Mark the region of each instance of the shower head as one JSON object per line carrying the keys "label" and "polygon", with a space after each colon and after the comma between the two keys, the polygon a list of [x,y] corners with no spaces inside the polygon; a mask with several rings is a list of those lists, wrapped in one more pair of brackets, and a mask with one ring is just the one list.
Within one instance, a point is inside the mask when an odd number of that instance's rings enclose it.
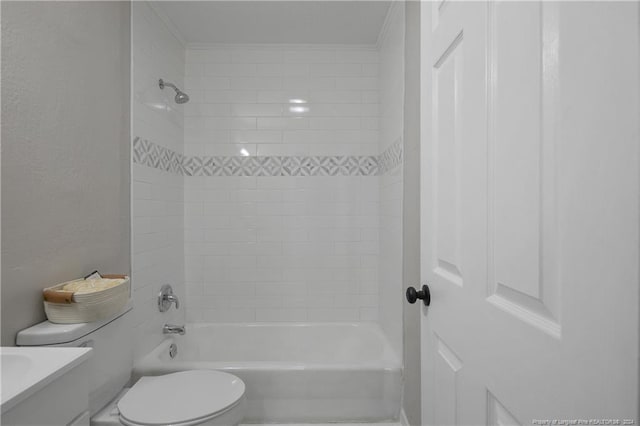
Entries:
{"label": "shower head", "polygon": [[162,78],[159,81],[159,87],[164,90],[165,86],[167,86],[171,87],[175,90],[176,94],[174,99],[177,104],[183,104],[189,101],[189,96],[185,93],[183,92],[173,84],[169,82],[165,82]]}
{"label": "shower head", "polygon": [[183,104],[189,101],[189,96],[185,93],[178,90],[177,91],[175,98],[174,98],[176,103],[179,104]]}

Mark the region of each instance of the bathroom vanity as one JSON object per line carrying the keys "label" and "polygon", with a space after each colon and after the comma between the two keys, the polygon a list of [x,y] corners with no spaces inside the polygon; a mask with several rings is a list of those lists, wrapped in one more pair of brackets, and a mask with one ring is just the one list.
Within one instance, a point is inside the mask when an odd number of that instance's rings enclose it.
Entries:
{"label": "bathroom vanity", "polygon": [[91,356],[92,348],[49,348],[1,347],[0,351],[2,395],[1,404],[1,425],[48,425],[52,426],[65,425],[89,425],[88,377],[86,361]]}

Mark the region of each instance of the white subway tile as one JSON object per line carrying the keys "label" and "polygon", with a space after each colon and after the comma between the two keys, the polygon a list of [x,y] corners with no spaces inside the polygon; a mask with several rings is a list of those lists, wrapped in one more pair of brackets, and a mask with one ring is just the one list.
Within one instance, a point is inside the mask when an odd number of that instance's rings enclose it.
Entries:
{"label": "white subway tile", "polygon": [[379,254],[379,247],[378,242],[372,241],[362,241],[360,242],[335,242],[335,253],[341,255],[369,254]]}
{"label": "white subway tile", "polygon": [[244,202],[266,202],[275,203],[279,202],[283,200],[283,196],[282,191],[276,190],[250,189],[252,190],[239,190],[235,191],[231,194],[231,198],[233,201]]}
{"label": "white subway tile", "polygon": [[258,98],[258,92],[254,90],[209,90],[204,92],[204,101],[208,103],[245,103],[256,102]]}
{"label": "white subway tile", "polygon": [[284,65],[281,63],[260,63],[255,65],[256,69],[256,75],[264,77],[279,77],[283,76],[284,72]]}
{"label": "white subway tile", "polygon": [[257,321],[303,321],[307,320],[307,309],[269,309],[259,308],[255,310],[255,317]]}
{"label": "white subway tile", "polygon": [[257,70],[255,64],[240,64],[218,63],[211,63],[209,64],[205,64],[204,69],[204,75],[219,76],[231,77],[246,76],[253,76],[257,75]]}
{"label": "white subway tile", "polygon": [[205,255],[219,255],[232,254],[228,243],[212,242],[204,242],[200,247],[200,254]]}
{"label": "white subway tile", "polygon": [[230,87],[236,90],[246,90],[250,89],[263,90],[273,90],[282,88],[282,78],[276,77],[230,77]]}
{"label": "white subway tile", "polygon": [[368,90],[366,91],[362,91],[361,94],[362,98],[361,98],[363,103],[379,103],[379,92],[376,90]]}
{"label": "white subway tile", "polygon": [[288,63],[282,65],[283,73],[282,73],[284,77],[291,76],[304,76],[309,75],[309,65],[304,63]]}
{"label": "white subway tile", "polygon": [[205,241],[212,242],[252,242],[256,241],[256,235],[257,231],[254,229],[207,229],[204,231],[205,237]]}
{"label": "white subway tile", "polygon": [[151,199],[152,184],[147,182],[134,181],[132,189],[132,197],[137,200]]}
{"label": "white subway tile", "polygon": [[282,80],[282,89],[287,90],[293,90],[298,89],[307,90],[311,90],[332,89],[336,88],[336,79],[332,77],[318,77],[296,76],[286,77]]}
{"label": "white subway tile", "polygon": [[380,308],[377,307],[373,308],[359,308],[360,320],[362,321],[366,321],[377,322],[379,318],[379,309]]}
{"label": "white subway tile", "polygon": [[[387,261],[398,249],[396,243],[384,247],[382,255],[378,244],[401,230],[401,176],[387,177],[187,177],[180,185],[184,190],[147,187],[163,180],[163,173],[141,170],[132,193],[140,199],[134,208],[136,231],[151,235],[134,242],[134,250],[149,249],[140,253],[137,268],[142,278],[140,283],[150,286],[156,276],[149,259],[159,258],[171,263],[171,248],[183,239],[184,276],[188,278],[189,321],[237,322],[248,321],[376,321],[379,317],[379,261],[398,268],[397,262]],[[260,49],[241,46],[201,50],[187,49],[184,86],[190,88],[191,102],[184,107],[184,117],[174,117],[175,123],[184,123],[184,132],[165,125],[136,124],[137,128],[167,140],[184,138],[184,145],[167,142],[167,146],[177,146],[187,155],[239,156],[378,155],[380,141],[390,145],[401,128],[401,96],[389,96],[393,89],[379,69],[379,53],[373,48],[274,48]],[[380,89],[386,90],[384,100],[391,100],[392,108],[379,111]],[[137,114],[148,122],[158,114],[141,109]],[[148,291],[147,309],[152,310],[153,295]],[[379,213],[386,214],[382,233]],[[177,82],[183,79],[166,74]],[[176,210],[182,198],[184,207]]]}
{"label": "white subway tile", "polygon": [[295,282],[293,283],[262,283],[255,286],[255,292],[256,296],[283,296],[302,295],[306,294],[306,288],[304,284],[305,283]]}
{"label": "white subway tile", "polygon": [[379,54],[377,50],[373,49],[364,49],[360,50],[354,49],[338,49],[335,54],[336,62],[341,62],[348,63],[352,62],[361,63],[379,63]]}
{"label": "white subway tile", "polygon": [[352,281],[338,281],[331,279],[327,280],[317,279],[315,277],[311,280],[308,280],[307,285],[307,290],[308,294],[317,294],[338,295],[357,294],[358,290],[358,287],[356,283]]}
{"label": "white subway tile", "polygon": [[236,143],[254,143],[258,144],[269,143],[281,143],[283,138],[282,130],[234,130],[230,132],[230,141]]}
{"label": "white subway tile", "polygon": [[349,116],[358,117],[363,114],[363,104],[313,104],[308,106],[309,110],[307,115],[313,117],[334,117]]}
{"label": "white subway tile", "polygon": [[187,103],[184,107],[184,113],[185,117],[198,116],[229,116],[231,113],[231,108],[229,104],[213,104],[191,103]]}
{"label": "white subway tile", "polygon": [[335,86],[337,90],[376,90],[378,86],[378,79],[371,77],[360,77],[356,78],[350,77],[337,77],[335,80]]}
{"label": "white subway tile", "polygon": [[254,255],[258,256],[271,255],[277,255],[282,253],[283,247],[281,242],[254,242],[250,243],[229,243],[227,246],[228,254],[233,255]]}
{"label": "white subway tile", "polygon": [[244,297],[254,296],[256,291],[256,285],[252,282],[245,283],[241,282],[233,282],[229,283],[222,283],[220,284],[206,283],[203,287],[202,291],[204,295],[220,296],[246,296]]}
{"label": "white subway tile", "polygon": [[[205,64],[201,63],[186,63],[185,66],[185,77],[190,76],[200,76],[204,75],[205,69]],[[135,59],[135,53],[134,56],[134,61]]]}
{"label": "white subway tile", "polygon": [[[201,124],[205,126],[206,129],[219,130],[237,130],[256,129],[256,119],[251,117],[222,118],[215,118],[207,117],[200,120]],[[187,127],[186,121],[184,126]]]}
{"label": "white subway tile", "polygon": [[281,116],[283,112],[283,108],[281,104],[260,104],[253,103],[249,104],[236,104],[232,105],[231,109],[231,113],[235,116],[266,117]]}
{"label": "white subway tile", "polygon": [[361,118],[309,118],[309,126],[311,129],[330,130],[356,130],[361,128]]}
{"label": "white subway tile", "polygon": [[212,49],[202,50],[186,49],[186,62],[190,64],[193,63],[227,63],[231,62],[231,52],[227,50],[218,50]]}
{"label": "white subway tile", "polygon": [[263,130],[272,130],[279,129],[277,130],[288,129],[304,129],[309,128],[309,119],[296,117],[292,118],[263,118],[261,117],[257,119],[257,128]]}
{"label": "white subway tile", "polygon": [[351,228],[333,229],[320,228],[309,230],[309,241],[360,241],[361,237],[360,230],[356,228],[355,229]]}
{"label": "white subway tile", "polygon": [[232,309],[218,308],[216,309],[207,309],[203,310],[201,320],[205,322],[251,322],[256,320],[255,310],[248,308],[234,308]]}
{"label": "white subway tile", "polygon": [[360,318],[360,314],[358,309],[350,308],[309,308],[307,321],[333,322],[344,321],[358,321]]}
{"label": "white subway tile", "polygon": [[336,52],[332,49],[305,49],[303,50],[288,51],[284,53],[284,63],[331,63],[336,61]]}
{"label": "white subway tile", "polygon": [[289,89],[287,90],[262,90],[258,91],[257,98],[259,103],[284,103],[289,104],[293,100],[308,102],[308,90],[304,89]]}
{"label": "white subway tile", "polygon": [[362,96],[361,91],[355,90],[324,90],[320,91],[316,90],[311,90],[308,96],[309,102],[326,103],[358,103],[362,101]]}
{"label": "white subway tile", "polygon": [[294,242],[305,241],[309,240],[307,230],[303,229],[261,229],[257,230],[257,241],[281,241]]}
{"label": "white subway tile", "polygon": [[257,144],[241,143],[231,143],[225,144],[219,143],[221,144],[211,144],[206,146],[206,151],[207,155],[218,156],[242,156],[249,155],[253,156],[257,155]]}
{"label": "white subway tile", "polygon": [[376,117],[368,117],[364,118],[360,118],[361,129],[372,130],[378,130],[379,128],[379,119]]}
{"label": "white subway tile", "polygon": [[362,75],[362,65],[358,63],[333,63],[329,64],[314,64],[310,66],[310,76],[329,77],[358,77]]}
{"label": "white subway tile", "polygon": [[379,73],[379,65],[376,63],[364,63],[366,64],[362,64],[362,75],[366,77],[378,77]]}
{"label": "white subway tile", "polygon": [[335,254],[335,246],[333,242],[316,242],[312,243],[308,242],[286,242],[282,244],[281,253],[285,255],[318,255],[322,254],[331,255]]}
{"label": "white subway tile", "polygon": [[283,60],[283,51],[271,50],[266,49],[262,50],[250,49],[237,49],[232,52],[231,62],[236,63],[281,63]]}
{"label": "white subway tile", "polygon": [[236,203],[229,200],[229,202],[203,202],[203,215],[206,217],[210,217],[214,221],[216,216],[225,216],[223,217],[231,216],[240,215],[247,207],[246,203],[242,204]]}
{"label": "white subway tile", "polygon": [[222,177],[214,179],[209,178],[205,178],[204,181],[205,187],[209,188],[226,189],[230,191],[238,189],[247,189],[256,188],[257,183],[256,177],[248,176],[239,177],[233,176],[227,177]]}
{"label": "white subway tile", "polygon": [[379,229],[377,228],[364,228],[362,229],[361,230],[361,237],[362,241],[379,241]]}

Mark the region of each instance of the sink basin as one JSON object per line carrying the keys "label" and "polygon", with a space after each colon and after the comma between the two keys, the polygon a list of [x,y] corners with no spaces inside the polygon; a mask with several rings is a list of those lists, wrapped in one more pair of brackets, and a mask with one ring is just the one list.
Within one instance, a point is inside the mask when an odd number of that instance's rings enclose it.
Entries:
{"label": "sink basin", "polygon": [[53,381],[89,358],[92,350],[87,348],[39,347],[1,347],[0,352],[1,411],[4,413]]}
{"label": "sink basin", "polygon": [[2,394],[5,395],[5,383],[9,386],[14,384],[23,382],[28,374],[28,372],[33,366],[33,360],[24,354],[5,353],[3,351],[0,359],[2,383]]}

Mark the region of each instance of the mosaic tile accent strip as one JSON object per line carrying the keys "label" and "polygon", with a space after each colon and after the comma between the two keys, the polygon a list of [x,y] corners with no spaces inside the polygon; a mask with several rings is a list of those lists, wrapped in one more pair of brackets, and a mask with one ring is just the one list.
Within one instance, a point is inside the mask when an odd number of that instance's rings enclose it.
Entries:
{"label": "mosaic tile accent strip", "polygon": [[375,176],[385,173],[399,165],[402,161],[402,146],[398,140],[380,156],[219,156],[185,156],[141,138],[137,137],[133,141],[133,162],[139,164],[186,176],[345,176]]}
{"label": "mosaic tile accent strip", "polygon": [[403,163],[403,147],[402,140],[398,139],[391,145],[382,153],[378,157],[378,161],[379,175],[383,175],[394,169]]}
{"label": "mosaic tile accent strip", "polygon": [[139,164],[177,174],[182,174],[182,170],[184,158],[182,154],[140,138],[136,137],[133,141],[133,162]]}
{"label": "mosaic tile accent strip", "polygon": [[378,165],[376,156],[310,156],[298,157],[276,156],[256,156],[242,157],[238,156],[226,157],[200,156],[196,157],[184,157],[183,172],[185,176],[373,176],[377,174]]}

